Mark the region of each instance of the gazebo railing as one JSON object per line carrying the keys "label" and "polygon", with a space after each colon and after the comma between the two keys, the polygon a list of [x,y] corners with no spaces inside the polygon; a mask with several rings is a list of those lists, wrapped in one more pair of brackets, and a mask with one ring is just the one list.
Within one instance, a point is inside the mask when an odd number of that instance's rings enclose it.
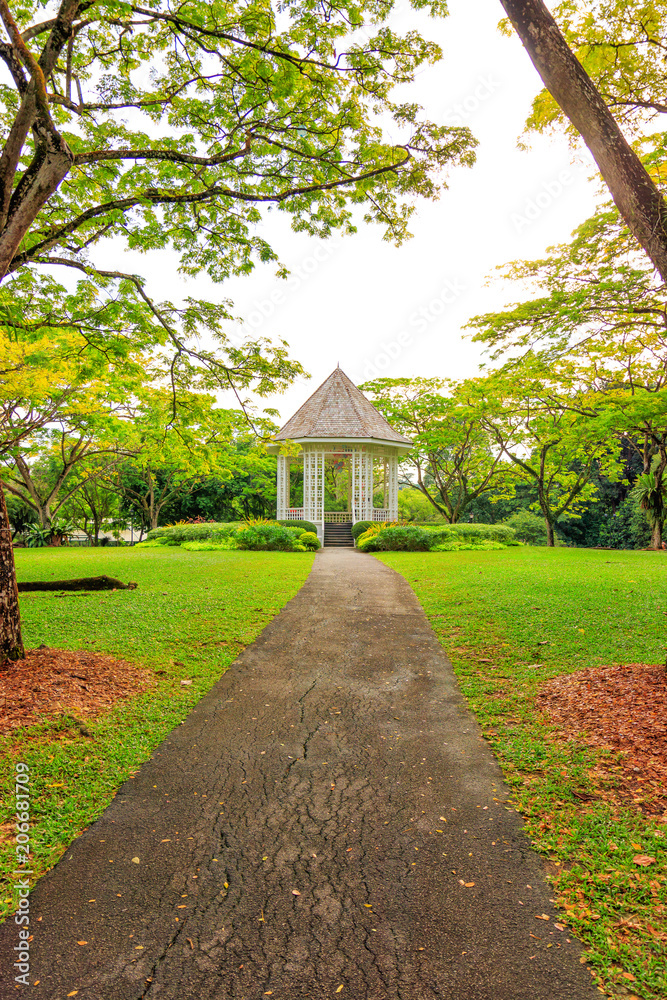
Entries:
{"label": "gazebo railing", "polygon": [[375,522],[384,522],[396,520],[396,515],[390,511],[385,509],[373,509],[372,514],[372,520]]}
{"label": "gazebo railing", "polygon": [[299,509],[295,508],[290,508],[284,511],[284,517],[280,520],[304,520],[304,509],[302,508]]}
{"label": "gazebo railing", "polygon": [[348,511],[337,511],[333,512],[324,511],[324,519],[325,523],[351,523],[353,520],[352,512]]}

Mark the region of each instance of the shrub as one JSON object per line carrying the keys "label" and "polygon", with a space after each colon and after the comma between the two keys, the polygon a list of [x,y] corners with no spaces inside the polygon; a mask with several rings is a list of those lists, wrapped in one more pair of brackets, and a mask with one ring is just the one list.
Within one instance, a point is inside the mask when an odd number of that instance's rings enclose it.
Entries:
{"label": "shrub", "polygon": [[301,520],[277,520],[279,521],[273,522],[286,527],[296,527],[304,531],[316,533],[317,531],[317,526],[312,522]]}
{"label": "shrub", "polygon": [[502,550],[507,547],[505,544],[485,539],[476,540],[475,542],[465,541],[459,537],[454,536],[449,540],[437,543],[431,546],[431,551],[438,552],[480,550]]}
{"label": "shrub", "polygon": [[316,533],[308,531],[299,535],[298,544],[305,546],[306,550],[317,551],[321,546]]}
{"label": "shrub", "polygon": [[362,552],[385,551],[428,551],[432,544],[430,534],[427,530],[410,525],[391,525],[378,530],[373,526],[360,536],[357,542],[357,546]]}
{"label": "shrub", "polygon": [[287,528],[274,522],[265,524],[240,526],[235,535],[237,547],[241,549],[271,551],[295,551],[295,547],[300,544],[294,533]]}
{"label": "shrub", "polygon": [[355,541],[363,534],[369,529],[374,526],[374,522],[368,521],[357,521],[353,526],[351,530],[352,536]]}
{"label": "shrub", "polygon": [[202,541],[227,538],[234,534],[239,527],[240,523],[225,523],[210,522],[206,523],[190,524],[185,523],[151,529],[147,536],[147,541],[157,541],[161,544],[174,545],[179,545],[187,541]]}
{"label": "shrub", "polygon": [[471,548],[479,547],[485,540],[499,543],[502,547],[516,544],[516,538],[514,530],[509,526],[502,524],[456,523],[426,529],[433,538],[432,547],[457,542],[458,544],[450,549],[439,549],[440,551],[457,550],[461,548],[461,544],[466,543]]}
{"label": "shrub", "polygon": [[505,520],[504,524],[513,529],[517,538],[522,542],[529,545],[542,546],[547,544],[547,535],[545,522],[543,517],[527,510],[520,510]]}
{"label": "shrub", "polygon": [[[226,551],[238,548],[232,536],[218,541],[213,540],[197,541],[191,541],[182,543],[181,548],[190,551]],[[152,543],[148,543],[150,546]]]}

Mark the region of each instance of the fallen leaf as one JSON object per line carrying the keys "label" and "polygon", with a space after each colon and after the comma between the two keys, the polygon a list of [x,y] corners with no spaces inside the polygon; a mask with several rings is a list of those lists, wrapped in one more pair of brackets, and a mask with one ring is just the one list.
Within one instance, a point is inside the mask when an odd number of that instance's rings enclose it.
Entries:
{"label": "fallen leaf", "polygon": [[625,972],[627,973],[622,973],[622,977],[633,982],[636,981],[635,976],[630,973]]}
{"label": "fallen leaf", "polygon": [[546,914],[543,914],[539,915],[535,915],[535,918],[538,919],[548,921],[550,920],[550,916]]}
{"label": "fallen leaf", "polygon": [[144,950],[144,946],[135,946],[135,950]]}
{"label": "fallen leaf", "polygon": [[554,923],[554,927],[559,930],[565,930],[565,925],[564,925],[560,923]]}
{"label": "fallen leaf", "polygon": [[78,990],[74,990],[67,994],[67,997],[72,997],[78,994]]}
{"label": "fallen leaf", "polygon": [[335,991],[336,994],[341,992],[345,986],[341,985]]}
{"label": "fallen leaf", "polygon": [[133,857],[132,860],[133,863],[138,864],[140,863],[140,861],[139,857]]}
{"label": "fallen leaf", "polygon": [[633,862],[638,865],[644,867],[650,866],[652,864],[656,863],[656,858],[648,855],[637,855],[633,858]]}
{"label": "fallen leaf", "polygon": [[293,889],[292,892],[292,894],[296,896],[300,896],[301,894],[299,890]]}
{"label": "fallen leaf", "polygon": [[77,944],[81,946],[86,945],[89,943],[85,940],[80,940],[82,941],[77,941]]}

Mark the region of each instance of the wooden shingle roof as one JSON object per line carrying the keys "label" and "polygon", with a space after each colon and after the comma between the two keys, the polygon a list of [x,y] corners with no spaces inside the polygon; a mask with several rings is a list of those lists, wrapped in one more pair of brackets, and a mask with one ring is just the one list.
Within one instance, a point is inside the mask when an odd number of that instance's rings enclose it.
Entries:
{"label": "wooden shingle roof", "polygon": [[394,430],[388,422],[351,381],[341,369],[337,368],[290,419],[275,436],[275,441],[313,439],[369,439],[401,445],[410,445],[411,441]]}

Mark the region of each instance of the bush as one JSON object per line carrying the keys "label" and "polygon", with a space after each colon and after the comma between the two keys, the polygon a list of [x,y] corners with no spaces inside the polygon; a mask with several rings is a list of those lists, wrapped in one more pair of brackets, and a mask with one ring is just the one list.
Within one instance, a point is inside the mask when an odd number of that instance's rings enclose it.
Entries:
{"label": "bush", "polygon": [[357,547],[363,552],[386,551],[428,551],[432,545],[430,535],[427,530],[410,525],[400,526],[381,527],[379,531],[373,526],[361,535],[357,542]]}
{"label": "bush", "polygon": [[433,535],[437,536],[438,541],[433,544],[439,544],[456,539],[467,542],[471,547],[475,547],[486,541],[496,542],[504,546],[516,544],[516,534],[512,527],[506,524],[457,523],[450,525],[445,525],[427,529]]}
{"label": "bush", "polygon": [[239,549],[270,551],[297,551],[296,546],[301,544],[294,533],[285,526],[274,523],[240,526],[235,535],[236,543]]}
{"label": "bush", "polygon": [[464,524],[422,527],[414,525],[395,525],[373,524],[357,539],[357,547],[364,552],[389,551],[454,551],[480,549],[502,549],[508,546],[517,544],[514,530],[504,525]]}
{"label": "bush", "polygon": [[147,536],[147,541],[156,541],[161,544],[172,545],[179,545],[184,542],[197,541],[205,541],[213,539],[221,540],[232,536],[240,526],[240,522],[226,523],[209,522],[197,524],[182,524],[160,527],[151,530]]}
{"label": "bush", "polygon": [[[236,549],[237,547],[235,540],[231,537],[217,541],[213,540],[199,541],[191,541],[182,543],[181,548],[190,551],[226,551]],[[152,543],[147,544],[152,546]]]}
{"label": "bush", "polygon": [[312,551],[317,551],[321,546],[316,533],[308,531],[301,534],[298,539],[298,544],[305,546],[306,549]]}
{"label": "bush", "polygon": [[514,530],[517,538],[525,544],[537,546],[547,546],[547,533],[544,517],[524,509],[515,513],[505,520],[504,524]]}
{"label": "bush", "polygon": [[312,522],[301,520],[279,520],[273,523],[288,527],[294,527],[298,528],[302,531],[317,533],[317,526]]}
{"label": "bush", "polygon": [[368,521],[357,521],[353,526],[351,530],[352,536],[355,541],[370,528],[374,526],[374,522]]}

